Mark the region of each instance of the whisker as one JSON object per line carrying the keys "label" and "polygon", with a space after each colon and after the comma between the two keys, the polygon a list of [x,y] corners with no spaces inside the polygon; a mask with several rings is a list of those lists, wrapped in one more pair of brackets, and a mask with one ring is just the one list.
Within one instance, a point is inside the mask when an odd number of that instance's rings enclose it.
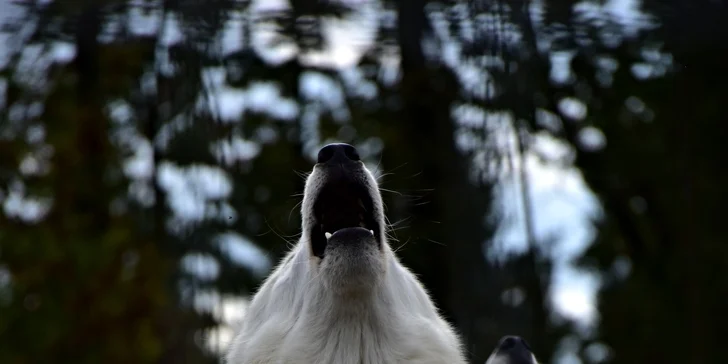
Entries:
{"label": "whisker", "polygon": [[305,180],[307,179],[311,172],[309,171],[298,171],[294,170],[293,172],[300,177]]}
{"label": "whisker", "polygon": [[381,191],[390,193],[395,194],[401,196],[405,197],[404,196],[402,193],[392,190],[380,187],[379,190]]}
{"label": "whisker", "polygon": [[289,212],[288,219],[287,221],[290,225],[290,220],[293,212],[295,209],[301,205],[302,205],[303,200],[302,200],[297,203],[297,204],[293,206]]}
{"label": "whisker", "polygon": [[394,252],[396,253],[400,251],[409,243],[411,239],[407,239],[404,243],[400,244],[397,248],[395,248]]}
{"label": "whisker", "polygon": [[436,241],[432,239],[425,239],[425,240],[435,244],[443,246],[447,246],[446,244]]}

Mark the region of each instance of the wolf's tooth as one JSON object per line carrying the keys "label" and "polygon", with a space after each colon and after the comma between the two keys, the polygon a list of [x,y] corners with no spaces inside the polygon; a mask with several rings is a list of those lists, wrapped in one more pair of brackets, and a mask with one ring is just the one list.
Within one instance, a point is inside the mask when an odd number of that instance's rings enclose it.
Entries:
{"label": "wolf's tooth", "polygon": [[369,230],[369,231],[373,236],[374,234],[373,230]]}
{"label": "wolf's tooth", "polygon": [[325,236],[327,240],[331,238],[332,234],[328,232],[325,232]]}

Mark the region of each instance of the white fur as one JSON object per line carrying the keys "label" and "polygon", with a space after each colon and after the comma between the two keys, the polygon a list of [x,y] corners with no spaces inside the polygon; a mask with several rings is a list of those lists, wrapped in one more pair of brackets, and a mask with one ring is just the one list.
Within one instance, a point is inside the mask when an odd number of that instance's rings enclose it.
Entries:
{"label": "white fur", "polygon": [[[240,330],[232,341],[227,357],[228,364],[416,364],[465,364],[460,342],[455,332],[439,314],[422,285],[411,272],[401,264],[388,244],[383,229],[381,235],[382,249],[372,244],[353,253],[345,247],[327,253],[323,261],[312,254],[308,238],[312,222],[313,200],[327,175],[317,165],[307,180],[302,208],[302,237],[262,285],[254,297],[247,311]],[[362,178],[368,183],[374,203],[375,214],[384,228],[383,206],[376,181],[362,163]]]}

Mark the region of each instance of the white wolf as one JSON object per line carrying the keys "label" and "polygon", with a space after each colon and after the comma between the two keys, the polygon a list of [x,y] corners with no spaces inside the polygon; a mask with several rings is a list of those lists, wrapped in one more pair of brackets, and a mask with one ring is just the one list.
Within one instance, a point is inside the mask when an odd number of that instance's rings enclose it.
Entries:
{"label": "white wolf", "polygon": [[306,181],[302,206],[302,234],[299,241],[262,285],[250,304],[239,331],[231,343],[226,359],[229,364],[416,364],[465,364],[459,338],[447,322],[441,317],[422,285],[411,272],[400,263],[386,240],[383,204],[376,180],[361,161],[355,148],[347,144],[328,144],[318,152],[318,161]]}

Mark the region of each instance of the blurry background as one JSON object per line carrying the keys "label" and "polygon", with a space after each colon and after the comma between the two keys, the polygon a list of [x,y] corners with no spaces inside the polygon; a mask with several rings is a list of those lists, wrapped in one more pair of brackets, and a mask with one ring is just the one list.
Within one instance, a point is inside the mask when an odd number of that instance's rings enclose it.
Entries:
{"label": "blurry background", "polygon": [[397,253],[421,278],[442,311],[462,335],[473,363],[483,363],[501,335],[522,334],[544,363],[727,363],[728,353],[721,344],[728,332],[728,231],[724,215],[728,181],[727,122],[728,6],[722,1],[587,0],[377,1],[250,0],[0,0],[0,319],[0,363],[216,363],[245,310],[247,299],[298,236],[303,174],[312,168],[318,148],[334,140],[354,144],[380,180]]}

